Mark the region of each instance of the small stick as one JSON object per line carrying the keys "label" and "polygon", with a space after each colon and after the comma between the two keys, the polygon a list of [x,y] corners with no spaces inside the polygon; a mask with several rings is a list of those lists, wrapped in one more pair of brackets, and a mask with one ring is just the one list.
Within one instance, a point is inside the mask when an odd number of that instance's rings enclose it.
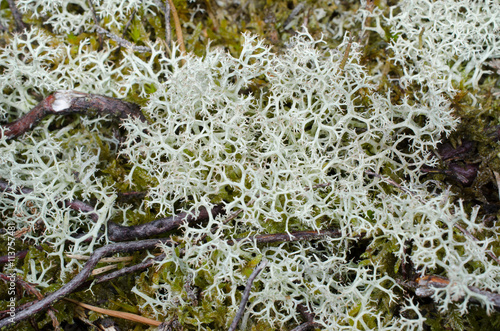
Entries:
{"label": "small stick", "polygon": [[[132,226],[124,226],[111,222],[108,223],[108,238],[113,241],[118,242],[136,239],[139,239],[164,233],[178,228],[185,223],[200,222],[208,219],[210,216],[215,217],[220,214],[224,213],[224,208],[222,204],[216,205],[209,211],[205,208],[200,208],[198,212],[198,216],[193,216],[196,210],[177,214],[169,217],[162,218],[143,224]],[[98,220],[98,216],[94,211],[93,207],[79,200],[67,201],[62,202],[70,208],[74,210],[89,213],[90,218],[95,222]],[[0,179],[0,191],[12,192],[13,190],[7,182]],[[33,192],[31,188],[23,188],[16,191],[26,194]]]}
{"label": "small stick", "polygon": [[[133,256],[125,256],[121,257],[117,257],[103,258],[98,262],[101,263],[114,263],[125,262],[129,262],[133,260]],[[67,257],[72,259],[81,260],[86,260],[90,259],[90,256],[85,255],[73,254],[66,254]]]}
{"label": "small stick", "polygon": [[126,40],[101,27],[97,25],[94,26],[97,32],[105,35],[109,38],[117,42],[119,46],[132,48],[133,50],[142,53],[151,52],[150,48],[146,46],[138,46],[129,41]]}
{"label": "small stick", "polygon": [[353,38],[349,37],[350,40],[345,50],[343,58],[339,66],[340,71],[343,71],[348,59],[350,52],[352,44],[352,39]]}
{"label": "small stick", "polygon": [[[92,15],[95,23],[96,25],[100,25],[100,20],[96,14],[95,8],[94,4],[92,0],[87,0],[88,3],[91,10]],[[103,38],[101,33],[98,34],[99,42],[99,46],[98,50],[102,50],[103,46]]]}
{"label": "small stick", "polygon": [[232,246],[235,242],[246,241],[255,241],[258,243],[265,243],[286,242],[291,241],[310,240],[319,239],[325,237],[330,237],[339,238],[341,235],[341,231],[334,229],[330,230],[312,231],[300,231],[289,233],[266,234],[246,237],[232,240],[228,240],[228,244]]}
{"label": "small stick", "polygon": [[232,331],[236,330],[237,325],[243,314],[247,301],[248,301],[253,282],[254,280],[260,272],[264,269],[268,262],[265,258],[264,260],[259,263],[259,264],[254,270],[248,279],[247,282],[241,302],[237,313],[234,319],[233,320],[231,325],[228,331]]}
{"label": "small stick", "polygon": [[13,17],[15,22],[16,27],[16,31],[20,32],[26,28],[26,26],[24,22],[22,20],[22,16],[18,10],[16,4],[14,0],[7,0],[8,3]]}
{"label": "small stick", "polygon": [[[368,33],[369,31],[363,29],[358,38],[358,43],[361,44],[362,44],[364,39],[368,36]],[[366,7],[367,10],[371,13],[373,13],[374,7],[375,7],[374,0],[367,0]],[[366,20],[363,28],[368,27],[371,25],[371,18],[369,15]]]}
{"label": "small stick", "polygon": [[165,14],[164,12],[165,18],[165,39],[168,46],[171,47],[171,35],[170,16],[170,4],[168,0],[166,0],[165,3]]}
{"label": "small stick", "polygon": [[122,38],[125,39],[127,30],[128,30],[132,22],[135,17],[137,10],[137,8],[135,8],[131,15],[130,19],[129,19],[124,28],[122,34]]}
{"label": "small stick", "polygon": [[170,16],[170,12],[171,10],[170,5],[168,0],[165,0],[164,4],[161,0],[154,0],[156,4],[164,14],[165,18],[165,40],[169,48],[171,45],[171,35]]}
{"label": "small stick", "polygon": [[[435,291],[434,288],[444,288],[450,285],[450,281],[446,278],[440,276],[432,275],[428,275],[417,279],[415,283],[412,287],[416,288],[415,289],[415,294],[420,297],[429,297],[433,295]],[[486,296],[493,304],[496,309],[500,309],[500,294],[493,292],[489,290],[483,290],[473,286],[468,286],[469,290],[478,294]],[[455,301],[461,300],[461,298],[457,298]]]}
{"label": "small stick", "polygon": [[76,113],[86,113],[93,109],[99,113],[108,114],[120,119],[124,119],[130,116],[137,117],[143,121],[147,121],[139,109],[138,105],[114,98],[105,96],[85,93],[69,90],[57,91],[46,98],[36,106],[29,112],[14,122],[2,125],[4,129],[4,134],[9,140],[23,134],[34,127],[46,116],[50,114],[55,114],[64,115]]}
{"label": "small stick", "polygon": [[78,292],[86,289],[93,284],[99,284],[122,276],[128,274],[146,269],[152,266],[155,262],[163,260],[165,258],[166,254],[163,253],[158,256],[154,258],[148,259],[145,261],[129,267],[125,267],[119,270],[103,275],[95,277],[94,280],[88,280],[76,288],[73,292]]}
{"label": "small stick", "polygon": [[299,14],[305,6],[305,2],[301,2],[294,8],[283,24],[283,29],[286,30],[288,25],[291,23],[295,16]]}
{"label": "small stick", "polygon": [[117,242],[143,238],[167,232],[179,228],[182,224],[202,221],[208,219],[212,214],[213,218],[225,211],[222,205],[215,205],[210,211],[205,208],[200,208],[198,217],[194,217],[192,212],[184,212],[173,216],[152,221],[144,224],[133,226],[122,226],[115,223],[108,223],[108,238],[113,241]]}
{"label": "small stick", "polygon": [[310,330],[316,327],[317,325],[318,324],[314,322],[314,314],[313,314],[309,312],[307,307],[301,304],[297,304],[297,309],[300,313],[307,321],[293,329],[292,331],[303,331]]}

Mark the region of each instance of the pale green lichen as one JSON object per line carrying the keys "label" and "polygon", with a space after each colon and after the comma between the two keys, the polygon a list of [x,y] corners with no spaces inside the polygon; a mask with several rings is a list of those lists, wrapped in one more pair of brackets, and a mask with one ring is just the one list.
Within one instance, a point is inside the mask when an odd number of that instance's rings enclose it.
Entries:
{"label": "pale green lichen", "polygon": [[[469,290],[468,285],[498,291],[500,267],[489,260],[487,252],[497,238],[485,236],[474,242],[453,228],[456,223],[474,233],[485,229],[476,212],[421,178],[420,167],[438,164],[429,152],[459,123],[452,113],[450,96],[478,86],[486,60],[500,56],[498,31],[500,8],[493,0],[465,5],[460,1],[404,1],[385,12],[383,4],[369,12],[363,4],[355,14],[346,11],[334,19],[336,26],[324,26],[325,37],[313,37],[308,30],[299,30],[278,53],[253,34],[244,34],[235,56],[217,47],[206,47],[202,57],[180,53],[160,40],[151,41],[145,21],[134,20],[129,38],[151,48],[151,53],[139,54],[132,49],[118,49],[114,41],[105,41],[100,52],[87,1],[58,2],[21,0],[18,7],[35,22],[45,16],[52,31],[34,25],[21,35],[4,34],[5,43],[0,54],[0,108],[3,119],[12,120],[25,113],[52,90],[68,89],[130,98],[140,104],[150,123],[129,119],[120,125],[126,136],[119,138],[108,118],[65,122],[57,117],[46,119],[33,131],[13,140],[0,139],[0,176],[16,187],[31,187],[35,191],[25,195],[1,193],[0,204],[3,220],[31,230],[24,236],[36,244],[50,244],[54,262],[29,260],[21,271],[26,279],[48,286],[56,268],[63,282],[81,263],[65,258],[64,252],[89,253],[108,240],[85,242],[86,237],[95,236],[108,219],[125,224],[136,224],[182,211],[223,202],[228,213],[243,209],[236,219],[226,224],[221,216],[194,226],[184,225],[176,238],[181,247],[162,247],[167,257],[133,281],[131,305],[119,305],[162,320],[176,317],[188,329],[228,328],[241,300],[241,289],[251,271],[263,257],[270,262],[256,282],[242,322],[242,329],[284,329],[302,322],[297,305],[307,306],[315,315],[315,321],[325,329],[421,329],[427,320],[421,306],[405,295],[399,284],[402,260],[410,259],[420,274],[439,273],[449,278],[451,284],[432,295],[439,309],[455,314],[468,312],[472,299],[491,310],[491,304],[485,297]],[[161,26],[155,1],[106,1],[95,5],[103,27],[118,34],[135,8],[153,26]],[[227,240],[260,234],[333,228],[339,228],[343,236],[312,241],[263,245],[250,240],[231,245]],[[347,37],[343,30],[355,28],[375,34],[391,51],[384,59],[374,48],[375,59],[366,66],[365,47]],[[97,224],[58,203],[75,198],[96,201]],[[116,202],[117,193],[130,189],[149,190],[145,202],[128,205]],[[195,18],[201,12],[198,7],[184,27],[194,31],[191,48],[199,52],[203,33]],[[413,93],[392,92],[386,68],[401,72],[396,85]],[[378,178],[367,176],[367,170],[400,180],[401,191]],[[362,235],[365,241],[363,253],[354,258],[349,251]],[[311,19],[319,26],[325,15],[316,11]],[[69,236],[78,232],[88,233],[77,240]],[[413,248],[408,257],[405,248],[410,240]],[[252,23],[256,30],[263,30],[258,21]],[[190,8],[180,4],[181,15]],[[374,24],[365,27],[368,17]],[[276,13],[283,14],[281,3]]]}

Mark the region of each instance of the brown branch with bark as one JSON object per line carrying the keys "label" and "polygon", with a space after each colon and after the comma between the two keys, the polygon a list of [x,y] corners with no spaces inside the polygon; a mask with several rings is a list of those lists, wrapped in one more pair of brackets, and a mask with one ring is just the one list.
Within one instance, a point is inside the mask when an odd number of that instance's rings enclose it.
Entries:
{"label": "brown branch with bark", "polygon": [[65,90],[63,91],[57,91],[47,97],[29,112],[17,120],[11,123],[0,125],[3,129],[0,134],[1,138],[3,130],[3,135],[9,139],[11,139],[23,134],[34,128],[43,118],[50,114],[59,115],[65,115],[77,113],[82,114],[90,114],[93,112],[103,115],[108,114],[118,119],[125,119],[129,117],[136,117],[146,122],[146,119],[140,110],[138,105],[114,98],[98,95],[79,92],[71,90]]}

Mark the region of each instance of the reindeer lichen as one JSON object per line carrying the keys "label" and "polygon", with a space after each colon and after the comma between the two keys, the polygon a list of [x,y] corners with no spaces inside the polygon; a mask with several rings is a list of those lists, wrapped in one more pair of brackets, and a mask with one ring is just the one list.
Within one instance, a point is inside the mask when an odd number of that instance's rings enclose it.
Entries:
{"label": "reindeer lichen", "polygon": [[[443,275],[450,281],[429,293],[442,315],[435,327],[460,326],[460,313],[491,314],[495,303],[472,287],[499,292],[500,266],[489,257],[490,249],[498,255],[497,232],[483,223],[477,207],[455,198],[450,191],[425,176],[422,169],[440,165],[436,152],[439,142],[460,126],[455,107],[474,98],[472,92],[489,79],[485,63],[500,56],[500,5],[494,1],[402,1],[391,7],[382,1],[335,13],[341,4],[312,4],[285,25],[290,10],[282,1],[272,5],[242,1],[250,12],[265,8],[266,15],[235,25],[228,19],[238,11],[226,1],[216,2],[227,16],[218,17],[212,0],[202,7],[175,0],[188,41],[188,54],[165,42],[162,1],[93,1],[99,22],[95,22],[87,0],[47,1],[19,0],[17,6],[31,24],[23,33],[3,32],[0,55],[0,118],[7,123],[20,117],[53,91],[68,90],[124,98],[139,105],[147,120],[129,117],[118,125],[111,118],[91,116],[49,117],[20,137],[10,140],[0,128],[0,180],[9,182],[9,188],[0,193],[1,222],[23,229],[22,239],[33,247],[17,272],[40,289],[60,287],[84,265],[66,254],[89,254],[111,241],[106,235],[109,220],[122,225],[138,225],[185,211],[224,205],[225,213],[196,224],[184,224],[170,235],[178,245],[161,245],[165,257],[137,277],[124,277],[108,306],[164,321],[176,320],[187,329],[227,329],[236,314],[247,278],[264,257],[269,263],[256,280],[240,326],[242,330],[290,329],[304,322],[303,306],[312,314],[317,327],[327,329],[422,329],[435,312],[408,290],[409,271],[420,276]],[[267,243],[255,239],[260,235],[333,230],[341,235],[318,235],[312,240],[289,240]],[[130,22],[125,39],[150,50],[144,54],[97,35],[95,24],[118,36]],[[95,215],[77,212],[65,203],[79,199],[93,204]],[[124,203],[123,194],[133,190],[148,193]],[[72,100],[61,98],[55,107],[64,112]],[[307,18],[312,30],[296,26]],[[69,314],[64,308],[59,316],[69,321]],[[0,24],[9,23],[3,9]],[[263,34],[273,46],[259,36],[242,30]],[[139,262],[145,255],[136,255],[134,261]],[[88,292],[80,297],[91,301]],[[470,305],[480,303],[482,311]]]}

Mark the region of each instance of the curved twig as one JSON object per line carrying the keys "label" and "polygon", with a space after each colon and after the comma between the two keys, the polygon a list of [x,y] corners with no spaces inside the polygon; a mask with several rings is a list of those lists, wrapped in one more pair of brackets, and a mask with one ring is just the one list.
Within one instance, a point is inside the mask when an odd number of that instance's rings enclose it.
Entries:
{"label": "curved twig", "polygon": [[108,223],[108,238],[113,241],[117,242],[148,237],[160,234],[179,228],[182,224],[201,221],[209,219],[211,213],[213,218],[225,211],[222,205],[216,205],[209,211],[205,208],[200,209],[198,216],[193,216],[194,212],[188,212],[180,213],[171,217],[163,218],[144,224],[133,226],[122,226],[115,223]]}
{"label": "curved twig", "polygon": [[131,42],[122,38],[103,28],[95,24],[95,28],[98,33],[106,35],[109,38],[113,40],[118,43],[119,46],[123,47],[127,47],[131,48],[135,51],[142,53],[151,52],[151,48],[150,48],[146,46],[138,46]]}
{"label": "curved twig", "polygon": [[[147,121],[140,110],[138,105],[114,98],[98,95],[79,92],[71,90],[66,90],[62,91],[57,91],[47,97],[29,112],[16,121],[1,126],[5,129],[3,133],[9,140],[23,134],[34,127],[46,116],[50,114],[55,114],[64,115],[76,113],[88,113],[94,111],[101,114],[108,114],[120,119],[124,119],[130,116],[137,117],[143,121]],[[0,130],[0,137],[3,135]]]}
{"label": "curved twig", "polygon": [[[40,300],[43,299],[43,295],[35,288],[35,286],[28,282],[24,280],[19,278],[16,276],[14,280],[14,282],[18,284],[28,292],[35,296]],[[60,324],[52,308],[49,308],[48,313],[52,321],[52,324],[54,328],[55,331],[60,330]],[[2,273],[0,273],[0,279],[4,280],[6,282],[10,282],[11,280],[12,279],[8,276]]]}

